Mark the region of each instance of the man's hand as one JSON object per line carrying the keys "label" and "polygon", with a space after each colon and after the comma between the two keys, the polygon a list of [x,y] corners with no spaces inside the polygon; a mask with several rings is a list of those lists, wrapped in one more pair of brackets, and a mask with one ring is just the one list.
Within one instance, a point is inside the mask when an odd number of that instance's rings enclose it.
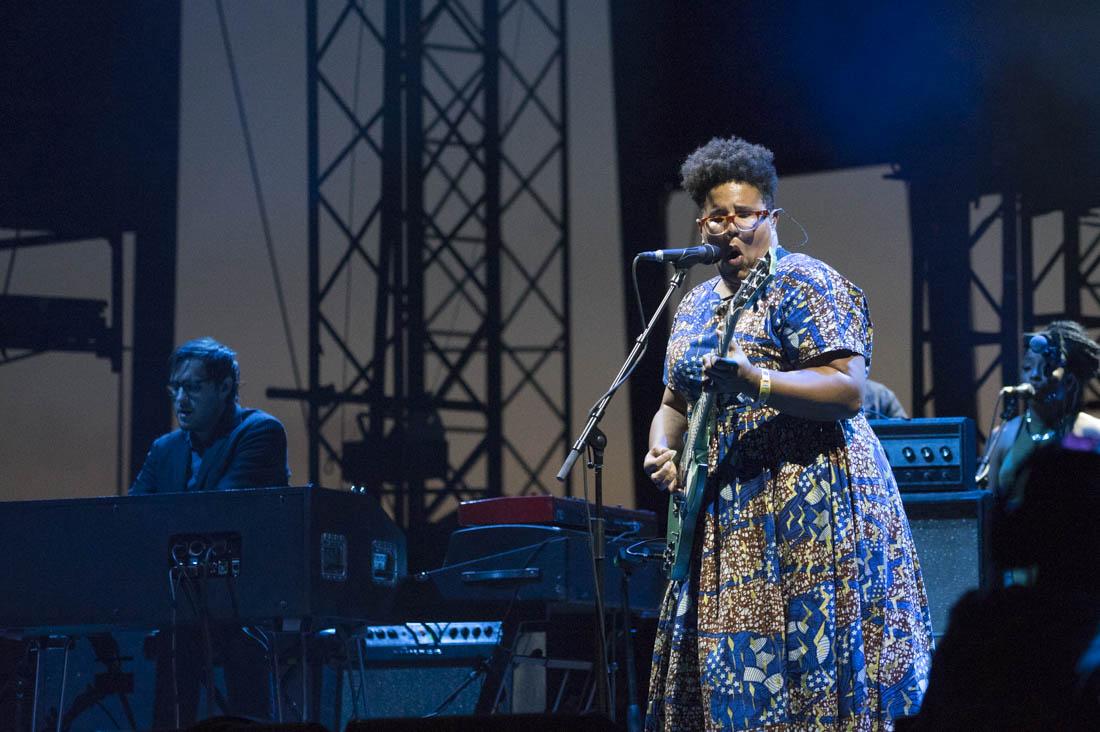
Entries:
{"label": "man's hand", "polygon": [[654,446],[646,453],[643,463],[643,469],[658,488],[672,492],[677,492],[682,490],[679,479],[679,472],[675,459],[677,452],[667,447],[659,446]]}

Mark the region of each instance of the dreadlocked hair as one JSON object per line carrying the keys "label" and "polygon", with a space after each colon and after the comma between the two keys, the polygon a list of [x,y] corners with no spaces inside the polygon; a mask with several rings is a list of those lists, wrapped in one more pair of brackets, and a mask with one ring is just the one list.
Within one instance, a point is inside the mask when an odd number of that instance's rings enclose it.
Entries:
{"label": "dreadlocked hair", "polygon": [[1065,355],[1065,368],[1083,381],[1088,381],[1100,375],[1100,344],[1091,339],[1083,327],[1078,322],[1067,320],[1056,320],[1046,326],[1045,331],[1053,336],[1059,342]]}

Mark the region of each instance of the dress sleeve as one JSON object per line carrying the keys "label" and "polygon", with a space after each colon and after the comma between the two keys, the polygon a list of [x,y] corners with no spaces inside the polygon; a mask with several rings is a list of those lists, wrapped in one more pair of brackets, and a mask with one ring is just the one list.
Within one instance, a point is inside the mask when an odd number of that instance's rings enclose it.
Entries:
{"label": "dress sleeve", "polygon": [[785,361],[794,369],[801,368],[807,363],[826,355],[863,355],[869,371],[872,351],[872,328],[866,298],[862,290],[827,265],[807,257],[800,257],[800,262],[777,273],[780,298],[776,313],[776,331],[780,334]]}
{"label": "dress sleeve", "polygon": [[667,346],[663,377],[664,384],[682,396],[689,402],[695,401],[701,392],[702,378],[702,355],[714,350],[717,345],[716,335],[708,324],[713,315],[713,310],[708,301],[708,293],[712,293],[714,283],[705,283],[687,294],[678,305]]}

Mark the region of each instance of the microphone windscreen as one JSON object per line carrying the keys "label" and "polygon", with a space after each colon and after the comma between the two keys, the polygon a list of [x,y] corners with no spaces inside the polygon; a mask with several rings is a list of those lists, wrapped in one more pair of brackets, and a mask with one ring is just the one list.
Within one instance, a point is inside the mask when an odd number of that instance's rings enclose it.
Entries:
{"label": "microphone windscreen", "polygon": [[1031,337],[1028,346],[1030,351],[1037,354],[1044,355],[1047,353],[1050,345],[1048,340],[1043,334],[1036,334]]}

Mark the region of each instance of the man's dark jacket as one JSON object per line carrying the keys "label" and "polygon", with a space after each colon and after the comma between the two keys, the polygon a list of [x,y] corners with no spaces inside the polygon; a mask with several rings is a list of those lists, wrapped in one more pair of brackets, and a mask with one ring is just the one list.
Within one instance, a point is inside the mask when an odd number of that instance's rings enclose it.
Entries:
{"label": "man's dark jacket", "polygon": [[284,427],[278,419],[258,409],[246,409],[234,404],[234,409],[227,413],[202,457],[200,469],[194,481],[190,481],[191,443],[189,433],[179,429],[159,437],[151,447],[141,470],[130,490],[131,495],[170,492],[221,490],[288,485],[287,440]]}

